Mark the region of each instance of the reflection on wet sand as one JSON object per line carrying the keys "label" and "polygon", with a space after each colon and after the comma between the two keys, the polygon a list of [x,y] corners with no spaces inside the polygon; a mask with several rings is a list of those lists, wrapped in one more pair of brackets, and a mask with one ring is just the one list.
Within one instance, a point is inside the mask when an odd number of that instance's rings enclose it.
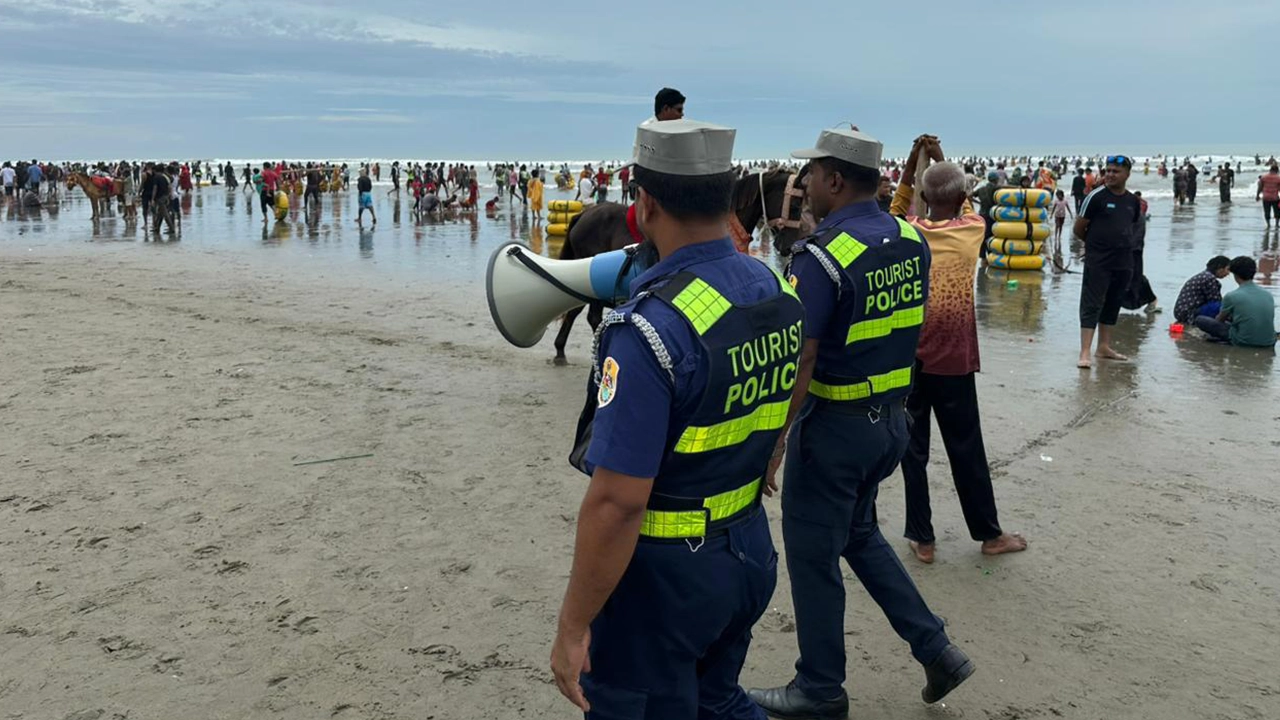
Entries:
{"label": "reflection on wet sand", "polygon": [[1047,278],[1043,272],[1010,271],[987,267],[977,274],[975,297],[978,322],[983,325],[999,327],[1010,332],[1038,335],[1044,328],[1044,314],[1047,308],[1042,286],[1047,282],[1052,283],[1057,278]]}
{"label": "reflection on wet sand", "polygon": [[1244,389],[1269,387],[1274,381],[1275,350],[1271,349],[1233,347],[1207,341],[1199,337],[1189,335],[1172,338],[1180,359],[1194,371],[1188,380],[1188,388],[1209,388],[1228,379],[1233,386]]}

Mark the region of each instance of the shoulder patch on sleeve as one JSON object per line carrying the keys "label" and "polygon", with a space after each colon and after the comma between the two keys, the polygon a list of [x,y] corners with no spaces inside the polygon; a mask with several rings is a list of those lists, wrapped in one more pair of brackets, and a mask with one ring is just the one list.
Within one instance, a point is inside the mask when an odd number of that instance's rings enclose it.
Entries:
{"label": "shoulder patch on sleeve", "polygon": [[617,394],[620,365],[610,356],[605,358],[602,367],[597,399],[597,408],[604,408],[613,401]]}
{"label": "shoulder patch on sleeve", "polygon": [[790,286],[794,289],[797,287],[799,280],[798,276],[794,274],[791,274],[788,279]]}

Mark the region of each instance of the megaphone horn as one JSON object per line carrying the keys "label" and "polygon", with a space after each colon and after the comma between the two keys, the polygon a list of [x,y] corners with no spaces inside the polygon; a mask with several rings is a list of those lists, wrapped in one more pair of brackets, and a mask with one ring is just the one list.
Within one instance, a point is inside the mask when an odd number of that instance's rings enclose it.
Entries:
{"label": "megaphone horn", "polygon": [[558,260],[541,257],[521,243],[509,242],[495,249],[489,260],[486,277],[486,291],[491,317],[503,337],[514,346],[525,348],[535,346],[543,336],[548,325],[565,312],[592,302],[601,302],[612,305],[625,300],[630,280],[641,272],[641,268],[635,262],[624,277],[621,273],[635,246],[582,259]]}

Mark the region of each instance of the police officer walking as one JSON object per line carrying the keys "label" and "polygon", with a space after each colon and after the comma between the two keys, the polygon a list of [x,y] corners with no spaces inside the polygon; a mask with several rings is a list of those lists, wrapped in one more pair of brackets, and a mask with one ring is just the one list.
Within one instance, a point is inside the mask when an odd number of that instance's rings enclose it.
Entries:
{"label": "police officer walking", "polygon": [[559,690],[591,718],[669,720],[764,719],[737,682],[754,625],[766,608],[776,584],[776,557],[761,500],[764,477],[788,413],[803,334],[803,307],[782,277],[759,261],[737,252],[726,231],[732,184],[733,129],[683,119],[641,126],[637,129],[634,166],[639,228],[661,259],[631,283],[631,299],[606,317],[598,331],[594,362],[594,401],[585,414],[574,456],[586,445],[579,467],[592,475],[579,515],[574,560],[550,661]]}
{"label": "police officer walking", "polygon": [[782,492],[782,523],[800,652],[793,681],[782,687],[750,691],[751,698],[776,718],[845,718],[849,712],[845,690],[845,595],[839,561],[842,556],[926,671],[923,701],[937,702],[974,672],[972,662],[947,638],[942,620],[932,613],[878,527],[874,510],[879,483],[893,472],[905,453],[909,437],[904,402],[909,391],[928,287],[930,255],[913,226],[881,211],[876,202],[882,144],[857,130],[825,130],[814,148],[794,152],[793,157],[809,160],[808,198],[815,217],[821,219],[812,236],[797,244],[788,275],[805,308],[805,339],[788,437],[781,439],[766,484],[772,488],[777,459],[787,449]]}

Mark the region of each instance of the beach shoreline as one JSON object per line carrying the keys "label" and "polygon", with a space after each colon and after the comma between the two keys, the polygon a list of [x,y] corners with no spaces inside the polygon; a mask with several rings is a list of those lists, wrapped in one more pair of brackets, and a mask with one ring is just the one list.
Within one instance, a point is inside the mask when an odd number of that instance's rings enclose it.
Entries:
{"label": "beach shoreline", "polygon": [[[527,352],[506,346],[491,326],[480,288],[468,280],[386,281],[373,266],[350,272],[257,263],[228,250],[124,244],[18,246],[0,244],[0,318],[7,361],[0,370],[0,489],[1,605],[0,702],[11,718],[165,718],[192,713],[213,718],[556,718],[572,714],[552,684],[546,659],[568,568],[581,479],[565,462],[586,373],[587,332],[574,332],[568,369],[552,367],[549,340]],[[1275,550],[1280,491],[1253,468],[1280,452],[1256,437],[1259,418],[1217,412],[1212,434],[1188,425],[1200,411],[1136,393],[1125,383],[1051,387],[1033,397],[1011,393],[1004,367],[1026,349],[985,326],[979,391],[1004,526],[1028,534],[1032,549],[1018,556],[986,559],[967,538],[939,448],[931,466],[940,558],[929,568],[906,560],[900,477],[884,483],[880,512],[886,535],[980,672],[939,709],[926,709],[917,698],[922,674],[848,572],[849,686],[855,717],[1142,718],[1264,717],[1280,690],[1268,669],[1280,578]],[[788,678],[796,650],[785,564],[771,608],[759,625],[742,682],[759,686]],[[1220,434],[1219,451],[1188,464],[1187,451]],[[368,453],[373,457],[300,466],[293,463]],[[778,544],[778,507],[766,502]]]}

